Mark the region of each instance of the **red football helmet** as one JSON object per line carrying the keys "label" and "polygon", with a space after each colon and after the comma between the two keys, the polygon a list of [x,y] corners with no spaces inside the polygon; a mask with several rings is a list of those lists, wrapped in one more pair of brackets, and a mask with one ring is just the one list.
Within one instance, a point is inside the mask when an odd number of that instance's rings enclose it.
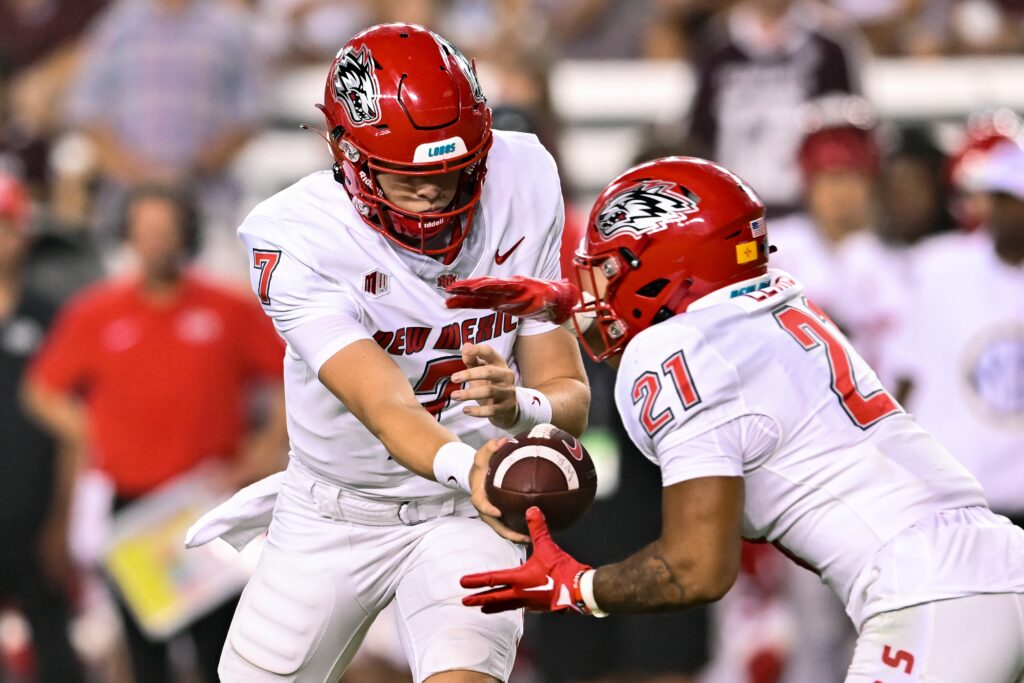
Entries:
{"label": "red football helmet", "polygon": [[[769,250],[763,203],[739,177],[710,161],[689,157],[669,157],[641,164],[619,176],[604,189],[593,206],[585,236],[574,258],[575,280],[585,299],[574,308],[574,318],[582,344],[593,359],[600,361],[621,352],[629,341],[642,330],[686,310],[697,299],[727,285],[766,274]],[[594,318],[590,328],[598,329],[604,348],[595,348],[580,320]]]}
{"label": "red football helmet", "polygon": [[[397,23],[374,26],[356,35],[338,52],[328,74],[323,105],[318,105],[327,117],[329,141],[336,163],[335,174],[366,223],[403,247],[422,254],[454,256],[468,233],[483,186],[486,156],[492,142],[491,112],[478,82],[474,65],[445,39],[428,30],[412,24]],[[461,170],[456,196],[445,210],[438,212],[414,212],[400,208],[386,198],[375,174],[431,175]],[[445,246],[427,248],[427,243],[451,227],[451,236]]]}

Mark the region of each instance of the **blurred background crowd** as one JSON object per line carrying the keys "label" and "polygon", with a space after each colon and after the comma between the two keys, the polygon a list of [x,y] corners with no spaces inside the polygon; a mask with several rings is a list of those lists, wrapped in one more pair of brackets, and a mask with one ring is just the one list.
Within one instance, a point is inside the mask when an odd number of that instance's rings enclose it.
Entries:
{"label": "blurred background crowd", "polygon": [[[339,46],[368,24],[401,20],[432,27],[474,58],[498,128],[535,132],[559,161],[567,207],[566,254],[570,254],[599,188],[632,163],[675,153],[713,158],[745,178],[766,201],[775,266],[792,271],[880,373],[887,386],[982,481],[993,509],[1024,525],[1024,175],[1024,1],[1009,0],[0,0],[0,548],[0,683],[211,681],[238,587],[229,581],[198,597],[188,592],[214,574],[187,564],[175,549],[143,552],[130,531],[169,517],[163,533],[180,546],[182,497],[208,502],[284,466],[287,451],[279,373],[282,347],[249,291],[247,261],[233,229],[255,203],[331,161],[322,139],[297,125],[318,126],[325,70]],[[739,583],[720,605],[684,615],[590,620],[570,616],[529,619],[513,683],[609,682],[712,683],[839,683],[854,639],[838,599],[768,545],[748,544]],[[600,496],[584,521],[558,538],[573,554],[595,564],[616,560],[659,533],[658,471],[631,449],[611,406],[611,378],[603,367],[589,366],[594,398],[587,445],[599,466]],[[382,618],[346,683],[409,681],[392,626]],[[189,608],[161,627],[145,614],[159,588]],[[210,490],[199,497],[195,472]],[[208,569],[234,561],[210,557]]]}

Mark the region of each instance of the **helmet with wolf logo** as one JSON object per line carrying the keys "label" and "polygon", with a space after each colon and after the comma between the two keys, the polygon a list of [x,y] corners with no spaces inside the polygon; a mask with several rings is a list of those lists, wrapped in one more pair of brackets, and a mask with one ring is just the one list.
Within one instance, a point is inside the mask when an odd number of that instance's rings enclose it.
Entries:
{"label": "helmet with wolf logo", "polygon": [[[344,187],[364,221],[404,248],[428,255],[454,255],[469,231],[486,172],[486,156],[491,144],[491,114],[471,62],[448,41],[425,28],[410,24],[395,23],[374,26],[356,35],[341,48],[329,69],[322,108],[327,120],[331,148],[335,161],[335,176]],[[440,212],[416,212],[403,209],[388,199],[378,182],[377,173],[425,176],[460,171],[458,187],[451,204]],[[450,239],[442,235],[450,227]]]}
{"label": "helmet with wolf logo", "polygon": [[[591,212],[587,230],[574,259],[576,284],[585,295],[574,311],[582,343],[594,360],[603,360],[622,351],[627,343],[642,330],[684,311],[698,298],[731,284],[766,274],[769,249],[767,238],[764,205],[747,184],[731,172],[707,160],[690,157],[666,157],[634,167],[613,180],[598,197]],[[600,333],[601,346],[580,322],[592,318],[591,328]]]}

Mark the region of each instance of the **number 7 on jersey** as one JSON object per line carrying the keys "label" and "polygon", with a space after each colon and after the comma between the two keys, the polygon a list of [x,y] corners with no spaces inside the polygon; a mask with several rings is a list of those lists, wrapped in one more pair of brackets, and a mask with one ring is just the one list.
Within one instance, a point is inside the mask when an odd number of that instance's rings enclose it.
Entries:
{"label": "number 7 on jersey", "polygon": [[281,258],[281,252],[278,250],[267,250],[253,249],[253,268],[260,271],[260,276],[257,290],[261,303],[265,305],[270,305],[269,287],[272,276]]}

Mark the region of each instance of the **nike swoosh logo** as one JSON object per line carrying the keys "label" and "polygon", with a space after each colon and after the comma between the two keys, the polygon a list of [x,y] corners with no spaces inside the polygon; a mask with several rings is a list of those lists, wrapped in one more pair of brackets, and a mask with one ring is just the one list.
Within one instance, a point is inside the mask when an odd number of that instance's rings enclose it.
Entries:
{"label": "nike swoosh logo", "polygon": [[503,254],[500,253],[500,247],[496,250],[494,260],[497,265],[502,265],[508,258],[518,247],[522,243],[526,236],[523,236],[507,251]]}
{"label": "nike swoosh logo", "polygon": [[523,589],[525,591],[541,591],[552,590],[554,587],[554,582],[552,577],[548,575],[546,583],[542,585]]}
{"label": "nike swoosh logo", "polygon": [[574,438],[571,446],[567,444],[567,448],[574,459],[581,462],[583,459],[583,450],[581,445],[579,441]]}

